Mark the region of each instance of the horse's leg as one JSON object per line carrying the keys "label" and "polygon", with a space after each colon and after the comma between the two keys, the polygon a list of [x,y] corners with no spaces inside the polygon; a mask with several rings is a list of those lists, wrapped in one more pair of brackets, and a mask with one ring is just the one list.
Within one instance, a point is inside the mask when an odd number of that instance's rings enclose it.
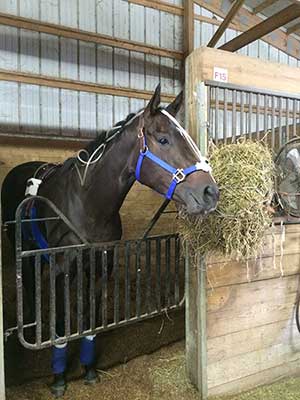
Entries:
{"label": "horse's leg", "polygon": [[[56,397],[60,397],[64,395],[67,386],[65,376],[67,364],[67,342],[62,344],[58,344],[53,346],[52,353],[52,360],[51,364],[54,377],[53,382],[51,386],[51,390],[52,394]],[[61,299],[64,299],[64,272],[59,271],[56,277],[56,334],[59,338],[65,335],[64,322],[65,316],[64,301]]]}
{"label": "horse's leg", "polygon": [[[90,335],[82,338],[80,348],[80,362],[84,369],[85,373],[84,380],[86,384],[95,384],[98,380],[98,376],[95,367],[96,345],[96,335]],[[85,330],[89,328],[89,319],[90,311],[89,313],[90,305],[90,271],[89,267],[85,268],[87,285],[86,286],[86,300],[85,309],[83,317],[84,319],[84,328]]]}
{"label": "horse's leg", "polygon": [[[98,381],[98,376],[95,367],[95,354],[96,356],[95,347],[95,335],[91,335],[82,339],[81,345],[80,360],[86,371],[85,376],[85,383],[88,384],[94,383]],[[101,286],[102,264],[102,252],[96,252],[95,269],[96,267],[95,278],[96,282],[100,282],[96,287],[95,299],[96,309],[96,316],[99,316],[99,310],[101,303],[101,299],[102,291],[100,290]],[[90,272],[89,268],[86,268],[87,285],[86,300],[86,311],[84,314],[84,328],[87,329],[89,328],[89,320],[88,322],[90,300],[89,296],[90,290]],[[108,250],[107,257],[107,279],[109,278],[112,272],[113,268],[113,252]]]}

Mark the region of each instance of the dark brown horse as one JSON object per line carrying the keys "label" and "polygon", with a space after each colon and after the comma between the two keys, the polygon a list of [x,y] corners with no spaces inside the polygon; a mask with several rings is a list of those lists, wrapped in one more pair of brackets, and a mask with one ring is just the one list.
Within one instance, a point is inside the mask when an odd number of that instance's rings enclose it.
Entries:
{"label": "dark brown horse", "polygon": [[[136,179],[145,185],[174,201],[188,213],[196,215],[210,212],[215,209],[218,198],[218,189],[210,173],[210,168],[207,162],[201,155],[192,140],[174,118],[179,110],[182,100],[182,93],[165,109],[160,108],[160,87],[159,85],[146,108],[135,115],[131,115],[116,128],[111,131],[103,132],[98,138],[91,142],[79,156],[67,160],[40,184],[38,194],[51,200],[73,224],[87,243],[103,242],[117,240],[123,235],[119,211],[126,196]],[[39,162],[30,162],[16,167],[7,175],[2,188],[2,199],[3,221],[13,220],[17,206],[24,199],[27,181],[34,176],[43,163]],[[66,224],[51,220],[40,227],[44,234],[50,247],[78,244],[79,240],[75,234],[66,228]],[[53,387],[54,394],[63,395],[65,388],[64,372],[65,366],[65,348],[55,348],[53,355],[53,369],[55,376]],[[64,305],[58,293],[63,293],[64,273],[62,266],[57,265],[56,288],[57,335],[64,336]],[[24,285],[27,290],[30,308],[34,310],[34,267],[29,259],[28,264],[24,270]],[[90,341],[85,343],[89,356],[81,362],[87,367],[87,380],[92,380],[96,377],[93,367],[94,356],[92,346],[94,342],[93,337],[89,337]],[[38,217],[48,216],[46,210],[41,206],[37,206]],[[11,241],[15,241],[12,229],[9,233]]]}

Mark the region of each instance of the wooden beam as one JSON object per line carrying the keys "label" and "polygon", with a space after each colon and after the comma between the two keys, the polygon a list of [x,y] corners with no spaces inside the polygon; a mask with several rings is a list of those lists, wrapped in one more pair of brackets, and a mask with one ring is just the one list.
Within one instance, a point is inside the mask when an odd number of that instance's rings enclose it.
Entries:
{"label": "wooden beam", "polygon": [[[288,36],[283,29],[278,29],[271,33],[273,35],[268,35],[263,38],[263,41],[269,44],[293,57],[300,59],[300,40],[292,36]],[[234,19],[233,22],[235,26],[232,28],[243,32],[249,29],[255,25],[263,21],[263,18],[254,14],[248,10],[243,6],[238,14]],[[215,14],[225,19],[226,15],[223,11],[224,0],[209,0],[209,2],[206,0],[194,0],[194,2],[210,11]]]}
{"label": "wooden beam", "polygon": [[[118,87],[78,81],[69,79],[58,78],[16,71],[9,71],[0,69],[0,81],[9,81],[56,88],[61,89],[94,93],[125,97],[148,100],[152,97],[153,93],[151,91],[141,90],[134,90],[127,88]],[[170,94],[162,94],[162,102],[171,102],[176,97]]]}
{"label": "wooden beam", "polygon": [[9,26],[53,35],[73,39],[89,42],[125,49],[131,51],[171,58],[182,60],[183,58],[183,53],[179,51],[171,50],[151,45],[129,40],[109,37],[111,36],[86,31],[61,25],[43,22],[37,20],[21,17],[15,15],[0,13],[0,24]]}
{"label": "wooden beam", "polygon": [[293,4],[280,11],[269,18],[263,21],[259,24],[251,28],[247,31],[221,46],[220,49],[229,51],[233,52],[261,38],[271,32],[297,18],[300,16],[300,5]]}
{"label": "wooden beam", "polygon": [[161,11],[167,12],[175,15],[182,16],[184,15],[184,8],[181,6],[176,5],[168,3],[164,1],[154,0],[128,0],[129,3],[137,4],[140,5],[154,9]]}
{"label": "wooden beam", "polygon": [[253,13],[255,14],[260,13],[268,7],[277,2],[279,1],[277,0],[266,0],[264,1],[260,4],[257,6],[253,8]]}
{"label": "wooden beam", "polygon": [[296,32],[300,29],[300,23],[298,23],[288,28],[287,29],[287,34],[289,35]]}
{"label": "wooden beam", "polygon": [[228,13],[215,33],[209,42],[207,46],[210,47],[214,47],[222,36],[225,31],[228,27],[239,10],[242,6],[244,2],[244,0],[236,0],[232,5]]}
{"label": "wooden beam", "polygon": [[185,0],[184,3],[184,56],[187,57],[194,49],[194,1],[192,0]]}

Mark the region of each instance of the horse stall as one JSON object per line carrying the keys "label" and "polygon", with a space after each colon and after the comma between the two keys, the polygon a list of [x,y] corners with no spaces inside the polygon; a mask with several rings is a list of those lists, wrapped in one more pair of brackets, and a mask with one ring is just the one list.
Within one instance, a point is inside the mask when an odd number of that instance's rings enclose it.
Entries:
{"label": "horse stall", "polygon": [[[299,293],[300,243],[300,230],[297,218],[275,217],[271,228],[266,232],[263,249],[259,257],[241,262],[211,255],[198,261],[197,267],[191,263],[186,268],[186,345],[188,374],[193,383],[197,386],[203,399],[210,395],[230,394],[272,382],[281,378],[299,374],[300,338],[295,319],[295,306]],[[283,144],[299,134],[300,106],[300,85],[298,69],[213,49],[203,48],[194,51],[188,58],[186,68],[187,83],[186,94],[187,126],[195,137],[201,137],[202,149],[206,148],[209,137],[217,143],[233,143],[242,137],[264,140],[274,151],[274,156]]]}
{"label": "horse stall", "polygon": [[[41,271],[45,256],[49,257],[49,265],[53,266],[59,257],[76,259],[77,278],[72,285],[66,273],[62,301],[67,311],[65,317],[65,332],[70,342],[71,376],[80,376],[78,357],[79,352],[77,339],[96,333],[99,355],[98,368],[103,369],[157,349],[184,337],[183,293],[184,289],[184,267],[175,220],[175,208],[170,206],[147,238],[142,239],[145,229],[162,202],[162,197],[146,187],[136,183],[126,198],[121,210],[123,229],[122,241],[102,245],[96,244],[68,246],[44,250],[29,250],[22,247],[23,221],[21,205],[13,221],[8,221],[2,229],[3,269],[4,295],[0,307],[4,306],[5,370],[0,356],[0,372],[6,375],[6,386],[14,385],[50,374],[50,347],[62,341],[56,337],[55,280],[52,267],[43,275]],[[182,60],[182,54],[174,50],[168,51],[152,45],[131,45],[128,40],[107,39],[100,34],[91,34],[91,14],[87,13],[85,2],[80,2],[77,11],[66,20],[66,25],[76,26],[80,15],[79,30],[59,26],[58,8],[63,15],[69,13],[68,4],[59,7],[49,0],[32,9],[32,14],[7,1],[8,15],[1,15],[4,26],[3,44],[11,58],[6,60],[9,69],[16,69],[15,60],[19,59],[19,71],[1,71],[1,84],[10,105],[6,123],[1,122],[0,153],[0,183],[16,165],[33,160],[51,163],[60,163],[73,156],[96,136],[98,131],[112,126],[130,113],[143,108],[149,101],[158,82],[155,77],[158,57],[163,87],[162,103],[167,104],[174,100],[179,85],[177,65],[163,65],[166,57]],[[28,313],[28,297],[23,284],[24,261],[29,258],[35,262],[35,317],[33,321]],[[139,55],[146,53],[153,70],[143,75],[148,91],[140,86]],[[99,6],[97,23],[105,30],[112,21],[102,20],[102,12],[111,9],[111,1],[105,1]],[[17,233],[16,258],[7,238],[7,229],[15,223]],[[130,75],[123,68],[124,59],[132,48],[131,59],[132,67],[131,88],[123,89]],[[90,283],[81,273],[82,257],[90,257]],[[95,258],[102,259],[103,279],[95,285]],[[49,203],[50,218],[64,220],[64,215]],[[113,258],[114,270],[113,277],[108,280],[108,257]],[[118,0],[114,6],[126,14],[129,6]],[[136,19],[143,11],[134,5],[130,7]],[[116,21],[115,35],[122,36],[123,30]],[[137,41],[144,31],[142,26],[134,31]],[[83,314],[88,315],[89,329],[83,327]],[[37,22],[40,12],[45,16],[46,22]],[[85,310],[85,297],[89,297],[90,308]],[[1,384],[0,398],[4,399],[4,384]],[[114,73],[108,67],[112,62],[114,56]],[[123,18],[118,12],[114,18],[118,21]],[[17,12],[24,17],[8,16]],[[91,77],[86,69],[95,71]],[[99,309],[99,295],[102,303]]]}
{"label": "horse stall", "polygon": [[[71,285],[68,271],[64,280],[63,302],[65,306],[65,334],[70,344],[70,358],[75,360],[71,365],[70,376],[76,377],[82,373],[78,369],[78,339],[97,334],[98,351],[101,355],[97,367],[102,369],[152,351],[184,337],[183,299],[184,295],[184,265],[180,248],[180,239],[176,231],[175,215],[176,211],[170,206],[147,238],[143,239],[144,232],[151,218],[162,202],[161,197],[139,185],[135,184],[121,209],[124,231],[122,241],[103,244],[88,244],[31,250],[22,247],[22,236],[25,223],[22,213],[29,199],[25,200],[18,209],[14,221],[7,221],[3,234],[4,252],[3,256],[5,351],[6,357],[5,368],[7,385],[24,382],[31,379],[49,375],[50,357],[50,347],[63,341],[56,337],[56,281],[54,266],[60,256],[66,259],[76,259],[75,264],[78,276]],[[24,141],[24,145],[16,147],[10,137],[1,148],[1,159],[6,167],[1,170],[4,176],[13,165],[30,159],[32,153],[38,153],[35,159],[58,162],[67,158],[74,153],[54,141],[52,150],[41,140],[34,138]],[[28,313],[28,300],[22,277],[24,273],[24,260],[29,259],[34,260],[35,268],[35,316],[33,321]],[[5,237],[5,232],[11,223],[16,225],[16,245],[15,268],[11,248]],[[64,215],[52,203],[42,199],[51,211],[49,218],[65,221],[69,225]],[[83,276],[82,265],[84,256],[89,258],[90,272],[89,278]],[[96,258],[102,260],[102,277],[100,281],[96,279]],[[45,255],[49,258],[49,270],[42,274],[42,266]],[[113,276],[108,280],[109,257],[113,260]],[[88,318],[88,330],[84,325],[84,316]],[[86,307],[87,296],[89,304],[87,311]]]}
{"label": "horse stall", "polygon": [[[259,259],[241,263],[214,257],[199,260],[199,266],[195,269],[184,250],[178,230],[177,209],[152,190],[163,174],[152,174],[148,163],[149,187],[134,183],[120,209],[123,230],[121,240],[87,241],[64,212],[44,195],[35,198],[47,211],[45,216],[35,215],[30,197],[21,200],[14,215],[4,221],[0,234],[0,398],[5,400],[5,384],[9,395],[22,392],[26,381],[29,386],[29,397],[40,398],[48,389],[42,379],[42,390],[33,393],[31,385],[37,379],[51,376],[51,350],[62,349],[68,341],[68,375],[76,392],[76,378],[82,378],[84,363],[79,364],[80,342],[97,338],[97,368],[102,371],[114,365],[122,365],[140,355],[148,354],[186,337],[187,374],[204,400],[208,395],[232,393],[299,372],[297,367],[299,343],[293,317],[298,282],[300,230],[297,225],[278,220],[267,233],[264,251]],[[157,84],[161,82],[161,104],[177,106],[182,98],[178,93],[186,84],[185,109],[186,127],[204,154],[207,150],[208,137],[217,142],[235,141],[242,134],[259,140],[269,131],[265,139],[275,151],[298,132],[300,109],[298,70],[204,47],[191,53],[195,47],[217,44],[211,38],[217,26],[216,36],[224,42],[254,24],[262,21],[262,17],[242,6],[243,1],[195,0],[32,0],[1,0],[0,5],[0,181],[2,188],[8,174],[18,165],[32,160],[75,168],[74,161],[83,160],[78,177],[83,187],[89,165],[85,157],[97,149],[98,162],[112,140],[149,105],[150,115],[162,112],[161,119],[171,121],[168,131],[181,143],[173,154],[172,167],[161,158],[154,163],[170,173],[176,185],[185,179],[185,169],[175,163],[195,150],[184,129],[174,119],[175,113],[167,115],[158,107]],[[260,42],[260,56],[254,44],[246,50],[269,61],[276,52],[287,62],[296,63],[299,56],[299,40],[277,30]],[[63,222],[76,239],[74,244],[48,246],[43,239],[44,230],[37,233],[41,244],[35,248],[25,246],[24,239],[30,222],[32,235],[39,222],[56,225]],[[134,133],[140,170],[148,151],[142,118]],[[270,32],[300,14],[300,6],[295,4],[283,11]],[[173,374],[164,398],[172,397],[171,389],[177,379],[185,379],[185,356],[181,353],[182,365]],[[27,264],[34,265],[33,292],[25,291],[25,277]],[[101,188],[106,191],[118,161],[128,153],[119,151]],[[210,172],[205,161],[196,148],[197,160],[191,171]],[[152,398],[152,388],[138,388],[137,398]],[[57,318],[63,307],[63,335],[57,333]],[[94,398],[103,398],[101,382],[91,393]],[[97,135],[105,131],[105,144],[95,148]],[[132,371],[138,381],[148,366],[148,358],[138,372]],[[57,264],[62,270],[59,292],[55,270]],[[16,229],[14,247],[8,240],[12,226]],[[185,382],[177,398],[183,399],[189,382]],[[115,398],[114,386],[108,383],[109,398]],[[52,194],[64,190],[53,184]],[[123,375],[117,384],[125,387]],[[83,273],[82,264],[87,265],[88,274]],[[91,217],[89,229],[95,228]],[[184,60],[188,57],[184,75]],[[166,385],[164,377],[159,386]],[[199,395],[190,387],[193,396]],[[76,279],[70,279],[75,270]]]}

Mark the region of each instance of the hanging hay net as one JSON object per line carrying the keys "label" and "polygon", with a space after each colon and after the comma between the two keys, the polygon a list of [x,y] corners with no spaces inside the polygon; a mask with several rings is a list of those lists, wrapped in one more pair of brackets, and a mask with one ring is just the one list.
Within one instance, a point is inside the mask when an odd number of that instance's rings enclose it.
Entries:
{"label": "hanging hay net", "polygon": [[271,152],[262,142],[244,141],[219,147],[214,146],[211,150],[210,162],[213,170],[213,175],[220,190],[220,199],[216,211],[205,218],[197,217],[191,217],[182,212],[179,219],[180,231],[184,242],[188,242],[191,256],[200,255],[214,252],[240,260],[258,256],[262,248],[265,230],[271,225],[272,217],[270,203],[273,195],[274,177],[274,165]]}

